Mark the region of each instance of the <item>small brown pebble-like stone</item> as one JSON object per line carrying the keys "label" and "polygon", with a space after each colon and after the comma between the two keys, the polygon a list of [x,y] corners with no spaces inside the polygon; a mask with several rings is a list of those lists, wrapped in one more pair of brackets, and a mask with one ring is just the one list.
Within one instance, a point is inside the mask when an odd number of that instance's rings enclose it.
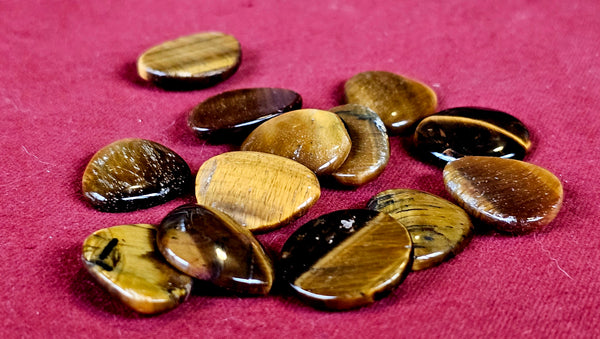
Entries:
{"label": "small brown pebble-like stone", "polygon": [[435,112],[437,105],[437,96],[431,88],[417,81],[392,73],[381,71],[367,71],[354,76],[345,83],[344,89],[347,103],[361,104],[368,107],[377,113],[383,121],[389,133],[402,133],[419,120]]}
{"label": "small brown pebble-like stone", "polygon": [[320,198],[320,185],[314,173],[299,163],[286,158],[266,153],[252,152],[230,152],[221,154],[209,159],[200,167],[196,179],[196,196],[198,204],[211,207],[225,213],[233,219],[251,231],[262,231],[278,227],[304,214]]}
{"label": "small brown pebble-like stone", "polygon": [[303,225],[287,240],[282,249],[281,266],[283,280],[306,302],[316,307],[339,310],[363,306],[369,304],[385,295],[402,282],[410,270],[412,258],[412,246],[410,236],[405,227],[387,214],[369,210],[343,210],[324,215]]}
{"label": "small brown pebble-like stone", "polygon": [[193,109],[189,118],[189,125],[196,133],[201,138],[209,137],[223,139],[227,138],[231,139],[233,134],[241,134],[245,137],[254,128],[264,122],[287,111],[300,109],[302,105],[302,100],[299,94],[291,90],[278,88],[249,88],[224,92],[209,98],[202,102]]}
{"label": "small brown pebble-like stone", "polygon": [[528,129],[518,119],[504,112],[486,108],[468,107],[459,107],[445,110],[424,119],[417,126],[414,136],[415,147],[424,157],[435,163],[444,165],[448,162],[467,155],[482,156],[492,156],[522,160],[531,146]]}
{"label": "small brown pebble-like stone", "polygon": [[304,165],[319,175],[329,174],[341,166],[347,158],[351,148],[351,141],[347,131],[342,121],[336,114],[326,111],[315,109],[302,109],[285,113],[264,123],[255,129],[246,139],[241,146],[241,150],[261,152],[279,155],[296,161]]}
{"label": "small brown pebble-like stone", "polygon": [[162,43],[147,50],[138,58],[137,65],[138,73],[142,79],[152,82],[162,87],[176,89],[202,88],[214,85],[228,78],[236,72],[241,62],[241,51],[240,44],[236,38],[230,35],[218,32],[202,32]]}
{"label": "small brown pebble-like stone", "polygon": [[86,268],[95,279],[115,297],[134,310],[140,313],[151,314],[167,311],[174,308],[186,299],[190,292],[192,285],[192,278],[174,269],[165,261],[156,248],[156,231],[152,225],[144,224],[134,224],[116,226],[96,231],[84,241],[82,259]]}
{"label": "small brown pebble-like stone", "polygon": [[413,271],[426,269],[438,265],[454,256],[464,249],[473,236],[473,226],[467,213],[459,207],[439,197],[425,192],[409,189],[391,189],[377,194],[368,202],[368,208],[382,212],[387,213],[405,226],[411,235],[414,251],[414,260],[412,266]]}
{"label": "small brown pebble-like stone", "polygon": [[370,109],[364,106],[353,104],[341,105],[330,110],[338,115],[344,122],[350,136],[352,146],[348,157],[341,167],[332,173],[333,178],[338,182],[344,185],[357,186],[364,184],[377,178],[385,168],[388,162],[390,153],[388,138],[385,127],[378,115]]}
{"label": "small brown pebble-like stone", "polygon": [[494,226],[499,231],[517,234],[525,233],[539,229],[552,221],[557,214],[561,206],[563,198],[563,190],[559,179],[547,170],[535,165],[516,160],[491,157],[468,156],[454,161],[447,164],[443,172],[446,188],[457,201],[470,215]]}
{"label": "small brown pebble-like stone", "polygon": [[187,204],[179,207],[169,213],[162,221],[158,228],[157,241],[159,250],[172,265],[183,272],[196,278],[210,281],[216,285],[239,293],[258,294],[266,294],[270,291],[273,281],[273,271],[271,262],[260,244],[249,231],[223,213],[208,207],[191,204]]}
{"label": "small brown pebble-like stone", "polygon": [[106,146],[97,152],[89,162],[84,172],[82,182],[82,189],[84,197],[96,208],[102,211],[113,212],[122,212],[152,207],[168,201],[191,191],[193,180],[189,167],[181,157],[165,146],[152,141],[141,139],[122,139]]}

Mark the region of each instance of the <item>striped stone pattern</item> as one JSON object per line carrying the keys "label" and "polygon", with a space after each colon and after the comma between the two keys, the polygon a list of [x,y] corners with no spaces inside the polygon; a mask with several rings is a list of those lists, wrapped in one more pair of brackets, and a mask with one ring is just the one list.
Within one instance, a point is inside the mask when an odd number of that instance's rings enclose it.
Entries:
{"label": "striped stone pattern", "polygon": [[190,113],[188,124],[200,138],[209,138],[213,141],[218,140],[229,142],[240,136],[245,137],[260,124],[285,112],[300,109],[302,105],[302,98],[299,94],[291,90],[280,88],[244,88],[223,92],[209,98],[198,104]]}
{"label": "striped stone pattern", "polygon": [[538,230],[549,224],[557,215],[562,205],[564,194],[561,182],[555,175],[546,169],[533,164],[517,160],[488,157],[468,156],[451,162],[446,165],[443,172],[444,182],[447,190],[457,202],[473,217],[493,226],[498,231],[515,234],[523,234]]}
{"label": "striped stone pattern", "polygon": [[339,168],[346,160],[351,150],[352,142],[344,123],[338,115],[331,112],[317,109],[301,109],[284,113],[263,123],[251,132],[239,148],[243,151],[251,151],[269,153],[292,159],[314,171],[319,176],[328,175]]}
{"label": "striped stone pattern", "polygon": [[376,179],[383,171],[388,163],[390,154],[388,137],[384,123],[375,112],[365,106],[353,104],[349,104],[331,108],[330,111],[335,113],[343,120],[346,127],[352,143],[351,149],[348,157],[341,167],[336,170],[332,175],[335,180],[343,185],[354,186],[358,186]]}
{"label": "striped stone pattern", "polygon": [[437,265],[451,258],[464,249],[474,235],[473,226],[467,213],[459,207],[439,197],[425,192],[408,189],[393,189],[384,191],[374,196],[368,203],[368,208],[388,214],[404,225],[408,230],[412,239],[414,250],[414,259],[411,270],[423,270]]}
{"label": "striped stone pattern", "polygon": [[198,204],[211,207],[226,214],[246,228],[254,232],[263,231],[279,227],[304,214],[319,199],[321,192],[319,182],[315,174],[306,167],[295,161],[279,156],[265,153],[237,151],[224,153],[211,158],[204,162],[197,173],[195,191]]}
{"label": "striped stone pattern", "polygon": [[371,303],[389,292],[403,281],[410,268],[412,255],[412,244],[407,230],[397,221],[386,214],[368,210],[341,210],[324,215],[305,224],[294,233],[283,246],[282,251],[281,267],[283,279],[295,290],[300,298],[309,304],[318,308],[335,309],[339,310],[363,306]]}
{"label": "striped stone pattern", "polygon": [[105,212],[123,212],[147,208],[161,204],[189,192],[193,181],[192,175],[189,167],[183,158],[165,146],[146,139],[127,138],[116,141],[100,149],[92,158],[87,165],[82,178],[82,189],[83,195],[93,207]]}
{"label": "striped stone pattern", "polygon": [[166,263],[156,248],[156,231],[152,225],[146,224],[130,224],[111,227],[97,231],[84,240],[82,258],[85,267],[96,280],[115,297],[134,310],[140,313],[151,314],[167,311],[177,306],[186,299],[192,288],[192,278],[176,270]]}
{"label": "striped stone pattern", "polygon": [[138,58],[137,67],[140,77],[146,80],[169,87],[196,85],[200,87],[213,85],[228,78],[235,73],[241,62],[241,49],[239,41],[233,36],[218,32],[205,32],[179,38],[162,43],[147,50]]}
{"label": "striped stone pattern", "polygon": [[393,73],[381,71],[367,71],[355,75],[344,84],[345,103],[365,105],[377,113],[385,124],[388,133],[393,134],[403,133],[421,119],[435,113],[437,106],[437,95],[430,87],[418,81]]}

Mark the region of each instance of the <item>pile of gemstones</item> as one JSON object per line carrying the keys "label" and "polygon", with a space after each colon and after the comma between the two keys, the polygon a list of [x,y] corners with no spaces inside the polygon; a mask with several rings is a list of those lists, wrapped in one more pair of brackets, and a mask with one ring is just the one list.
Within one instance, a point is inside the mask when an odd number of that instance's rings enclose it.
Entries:
{"label": "pile of gemstones", "polygon": [[[562,184],[551,172],[522,160],[531,147],[528,130],[517,118],[497,110],[462,106],[438,112],[436,93],[423,83],[389,72],[367,71],[354,76],[345,82],[345,104],[328,110],[302,108],[302,97],[292,90],[277,88],[249,88],[223,92],[198,104],[189,114],[188,125],[200,138],[217,142],[241,141],[239,151],[222,153],[203,162],[194,178],[187,163],[168,147],[146,139],[122,139],[104,147],[93,156],[83,173],[82,188],[85,199],[96,209],[107,212],[125,212],[152,207],[194,191],[197,203],[182,205],[167,214],[158,225],[142,224],[120,225],[96,231],[84,241],[82,259],[89,273],[114,296],[139,313],[152,314],[172,310],[189,296],[194,280],[203,280],[236,294],[267,295],[276,279],[307,304],[321,309],[344,310],[367,305],[389,293],[412,271],[428,269],[444,262],[463,250],[475,233],[472,220],[494,227],[497,231],[516,235],[533,232],[550,223],[558,213],[563,199]],[[321,196],[320,180],[333,180],[347,187],[356,187],[375,180],[384,171],[390,156],[388,134],[413,135],[413,146],[422,159],[442,167],[444,183],[455,203],[425,192],[404,188],[386,190],[373,196],[363,209],[338,210],[302,224],[285,243],[275,265],[253,234],[285,226],[308,211]],[[138,59],[138,74],[162,88],[195,89],[213,85],[233,75],[241,63],[241,46],[233,36],[217,32],[205,32],[162,43],[144,52]]]}

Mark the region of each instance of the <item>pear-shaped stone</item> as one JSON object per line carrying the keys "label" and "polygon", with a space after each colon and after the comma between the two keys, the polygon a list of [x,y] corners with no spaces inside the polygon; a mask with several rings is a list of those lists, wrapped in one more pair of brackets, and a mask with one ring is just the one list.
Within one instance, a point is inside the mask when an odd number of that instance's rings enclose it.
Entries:
{"label": "pear-shaped stone", "polygon": [[410,233],[414,249],[414,260],[412,266],[413,271],[426,269],[437,265],[453,257],[464,249],[473,236],[473,226],[467,213],[459,207],[439,197],[425,192],[409,189],[392,189],[377,193],[368,203],[368,208],[388,214],[404,225]]}
{"label": "pear-shaped stone", "polygon": [[341,167],[336,170],[332,173],[332,177],[338,182],[344,185],[353,186],[358,186],[370,182],[379,176],[385,168],[389,160],[390,155],[388,137],[385,127],[378,115],[370,109],[362,105],[350,104],[335,107],[330,110],[338,115],[343,121],[349,133],[352,145],[350,152],[346,160]]}
{"label": "pear-shaped stone", "polygon": [[241,146],[241,150],[263,152],[282,156],[297,161],[312,170],[318,175],[330,174],[341,166],[347,158],[351,148],[351,141],[343,122],[336,114],[326,111],[315,109],[302,109],[285,113],[264,123],[255,129],[246,139]]}
{"label": "pear-shaped stone", "polygon": [[295,161],[279,156],[266,153],[237,151],[224,153],[211,158],[200,167],[196,179],[196,196],[198,204],[210,207],[223,212],[242,225],[252,231],[262,231],[278,227],[304,214],[320,198],[320,185],[314,173],[306,167]]}
{"label": "pear-shaped stone", "polygon": [[354,76],[346,82],[344,87],[346,102],[367,106],[378,114],[383,121],[389,133],[401,133],[405,131],[422,118],[435,113],[437,105],[437,97],[434,91],[423,83],[390,72],[378,71],[367,71]]}
{"label": "pear-shaped stone", "polygon": [[474,217],[494,226],[499,231],[517,234],[525,233],[537,230],[550,223],[556,216],[560,209],[563,199],[563,189],[560,180],[548,170],[532,164],[517,160],[491,157],[467,156],[451,162],[446,165],[443,172],[446,189],[468,213]]}
{"label": "pear-shaped stone", "polygon": [[137,65],[138,74],[142,79],[153,82],[159,86],[171,89],[188,89],[212,86],[232,76],[237,70],[241,62],[241,49],[239,41],[234,36],[218,32],[202,32],[164,42],[147,50],[138,58]]}
{"label": "pear-shaped stone", "polygon": [[270,291],[273,281],[273,271],[271,262],[261,245],[248,230],[220,211],[207,207],[194,204],[188,204],[179,207],[169,213],[162,221],[158,227],[157,242],[159,250],[172,265],[181,271],[198,279],[210,281],[216,285],[238,293],[259,294],[266,294]]}
{"label": "pear-shaped stone", "polygon": [[152,225],[144,224],[132,224],[116,226],[96,231],[84,241],[82,258],[86,268],[95,279],[115,297],[134,310],[140,313],[151,314],[167,311],[177,306],[187,298],[192,286],[192,278],[172,268],[164,259],[156,248],[156,231]]}
{"label": "pear-shaped stone", "polygon": [[122,139],[106,146],[97,152],[89,162],[84,172],[82,182],[82,189],[84,197],[96,208],[102,211],[113,212],[123,212],[155,206],[192,191],[193,179],[189,166],[178,154],[166,147],[153,141],[141,139]]}

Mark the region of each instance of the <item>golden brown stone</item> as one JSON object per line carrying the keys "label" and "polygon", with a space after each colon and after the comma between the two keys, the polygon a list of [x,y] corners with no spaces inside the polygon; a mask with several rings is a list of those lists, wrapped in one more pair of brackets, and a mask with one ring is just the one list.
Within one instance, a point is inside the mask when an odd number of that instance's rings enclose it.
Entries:
{"label": "golden brown stone", "polygon": [[341,167],[334,171],[332,175],[335,180],[344,185],[357,186],[364,184],[377,178],[385,168],[388,162],[390,153],[388,138],[384,124],[376,113],[364,106],[353,104],[341,105],[330,110],[338,115],[344,122],[350,136],[352,146],[349,154],[346,160]]}
{"label": "golden brown stone", "polygon": [[134,224],[116,226],[96,231],[84,241],[82,258],[85,266],[92,276],[115,297],[134,310],[140,313],[151,314],[167,311],[177,306],[186,299],[190,292],[192,284],[192,278],[175,270],[165,261],[156,248],[156,231],[152,225],[144,224]]}
{"label": "golden brown stone", "polygon": [[412,266],[413,271],[426,269],[437,265],[461,252],[471,239],[473,235],[473,226],[467,213],[459,207],[439,197],[425,192],[409,189],[390,189],[377,194],[368,202],[368,208],[388,214],[404,225],[408,230],[412,239],[414,251],[414,260]]}
{"label": "golden brown stone", "polygon": [[351,149],[351,141],[347,131],[342,121],[336,114],[326,111],[314,109],[303,109],[285,113],[266,122],[255,129],[246,139],[241,146],[241,150],[263,152],[282,156],[297,161],[312,170],[318,175],[329,174],[341,166],[346,159]]}
{"label": "golden brown stone", "polygon": [[88,164],[84,172],[82,182],[82,189],[84,197],[96,208],[102,211],[113,212],[122,212],[151,207],[168,201],[191,191],[193,179],[189,166],[180,156],[165,146],[152,141],[141,139],[123,139],[105,146],[94,155]]}
{"label": "golden brown stone", "polygon": [[360,104],[369,107],[381,117],[389,133],[399,133],[403,132],[419,120],[435,112],[437,105],[437,96],[431,88],[417,81],[392,73],[381,71],[367,71],[356,75],[347,81],[344,86],[346,101],[348,103]]}
{"label": "golden brown stone", "polygon": [[382,297],[402,282],[410,270],[412,259],[412,245],[409,233],[404,226],[387,214],[361,208],[360,210],[341,210],[324,215],[303,225],[287,240],[282,249],[281,266],[283,280],[306,302],[316,307],[340,310],[367,305]]}
{"label": "golden brown stone", "polygon": [[233,36],[218,32],[202,32],[162,43],[147,50],[138,58],[137,69],[141,78],[166,88],[183,89],[211,86],[228,78],[236,72],[241,62],[241,49],[238,40]]}
{"label": "golden brown stone", "polygon": [[314,173],[299,163],[286,158],[266,153],[240,151],[220,154],[208,160],[200,167],[196,179],[196,196],[198,204],[211,207],[225,213],[243,226],[252,231],[262,231],[280,226],[304,214],[320,197],[320,185]]}
{"label": "golden brown stone", "polygon": [[159,250],[172,265],[187,274],[199,279],[210,281],[216,285],[239,293],[260,294],[266,294],[270,291],[273,281],[273,271],[271,262],[261,245],[248,230],[223,213],[211,208],[194,204],[188,204],[179,207],[169,213],[162,221],[158,228],[157,241]]}
{"label": "golden brown stone", "polygon": [[561,183],[557,177],[547,170],[535,165],[516,160],[491,157],[468,156],[448,163],[444,169],[444,181],[447,189],[457,201],[470,215],[494,226],[500,231],[517,234],[530,232],[541,228],[549,223],[554,219],[561,207],[563,198],[563,191]]}

